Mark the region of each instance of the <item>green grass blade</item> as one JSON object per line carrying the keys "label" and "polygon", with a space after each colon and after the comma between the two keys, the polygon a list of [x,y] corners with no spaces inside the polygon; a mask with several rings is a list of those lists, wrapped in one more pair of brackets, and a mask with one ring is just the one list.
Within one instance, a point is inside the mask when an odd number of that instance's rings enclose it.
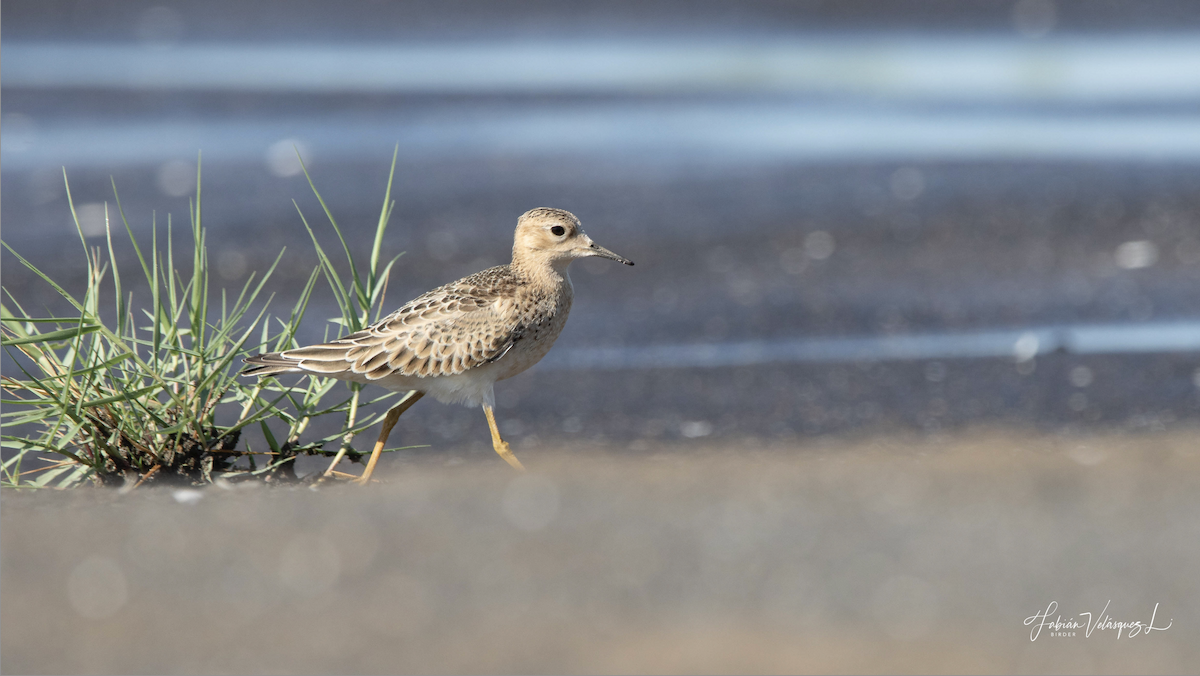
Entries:
{"label": "green grass blade", "polygon": [[[349,265],[352,281],[351,287],[354,292],[354,298],[359,307],[359,312],[352,312],[356,315],[361,314],[365,317],[365,312],[369,310],[369,295],[364,286],[351,252],[341,230],[327,205],[317,189],[297,149],[297,155],[303,172],[313,192],[325,213],[338,238]],[[361,326],[361,322],[356,322],[352,330],[357,331]]]}
{"label": "green grass blade", "polygon": [[84,326],[31,335],[21,338],[0,340],[0,345],[9,346],[36,343],[46,343],[59,342],[75,338],[85,334],[95,332],[102,328],[98,325],[84,325]]}
{"label": "green grass blade", "polygon": [[372,246],[368,280],[368,290],[373,290],[378,282],[377,272],[384,234],[389,220],[391,211],[389,207],[399,147],[398,142],[395,146],[384,199]]}

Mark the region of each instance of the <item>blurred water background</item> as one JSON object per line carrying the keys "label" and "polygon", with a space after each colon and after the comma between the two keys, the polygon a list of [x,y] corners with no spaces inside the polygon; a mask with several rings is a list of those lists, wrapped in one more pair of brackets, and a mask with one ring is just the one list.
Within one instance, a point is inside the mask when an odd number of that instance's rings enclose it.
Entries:
{"label": "blurred water background", "polygon": [[[205,221],[222,283],[232,287],[289,247],[272,287],[286,308],[315,259],[292,201],[321,221],[295,156],[298,147],[355,249],[366,254],[394,144],[399,147],[397,208],[384,256],[406,252],[389,295],[398,303],[433,286],[505,260],[516,215],[537,204],[574,210],[597,240],[640,263],[630,271],[591,261],[576,265],[577,311],[553,355],[533,375],[499,386],[514,437],[670,438],[695,421],[716,434],[781,436],[896,425],[926,429],[977,421],[1066,424],[1167,425],[1199,411],[1200,232],[1196,218],[1200,155],[1200,13],[1187,3],[1117,4],[1030,1],[964,8],[952,3],[776,3],[575,7],[529,4],[352,3],[335,12],[320,4],[8,3],[4,28],[3,215],[5,240],[60,279],[82,274],[73,250],[61,174],[70,175],[85,232],[98,237],[114,179],[136,232],[148,236],[151,214],[183,216],[194,189],[197,152],[204,155]],[[433,406],[401,423],[405,436],[484,448],[472,412]],[[51,294],[17,266],[5,264],[5,285],[22,299],[53,301]],[[309,340],[320,339],[332,309],[325,297],[311,314]],[[1065,336],[1080,331],[1096,336],[1091,350]]]}
{"label": "blurred water background", "polygon": [[[529,2],[5,2],[2,28],[0,152],[3,240],[71,288],[81,287],[82,261],[61,182],[65,166],[85,233],[98,244],[114,179],[135,232],[148,239],[151,213],[185,220],[203,151],[204,217],[221,282],[233,288],[288,247],[270,288],[288,309],[316,261],[292,200],[316,223],[322,218],[294,155],[297,148],[356,251],[366,257],[393,150],[398,145],[396,206],[384,257],[405,252],[387,295],[398,304],[434,286],[506,260],[517,215],[542,204],[572,210],[597,242],[638,262],[633,269],[590,260],[572,266],[577,296],[571,320],[551,355],[531,372],[497,386],[502,429],[522,459],[593,449],[636,458],[700,443],[792,453],[908,434],[970,446],[985,427],[1020,447],[1022,436],[1119,435],[1098,443],[1114,458],[1127,434],[1190,435],[1200,415],[1200,6],[1190,2],[950,1],[549,3]],[[400,420],[392,440],[431,447],[388,459],[397,477],[441,458],[494,461],[479,412],[424,402]],[[1186,568],[1194,553],[1169,544],[1198,523],[1180,496],[1145,554]],[[3,285],[29,308],[58,301],[4,251]],[[985,670],[1100,668],[1057,653],[1020,662],[988,661]],[[1195,670],[1196,652],[1175,644],[1165,662],[1129,661],[1116,670]],[[318,297],[302,340],[320,340],[333,305]],[[1046,477],[1015,471],[1013,500]],[[855,519],[851,505],[819,527],[835,532]],[[1173,594],[1194,617],[1200,593],[1189,587]],[[1143,581],[1124,592],[1143,601],[1163,587]],[[1061,563],[1081,552],[1065,545],[1043,561]],[[1070,538],[1078,523],[1062,521],[1048,538]],[[1157,463],[1143,475],[1153,484],[1174,464]],[[516,670],[578,662],[503,662]],[[1124,490],[1117,499],[1132,510],[1141,492]],[[767,662],[754,668],[790,671],[797,662]],[[659,669],[696,669],[687,662],[665,660]],[[948,669],[986,663],[967,660],[939,663]],[[1190,446],[1171,436],[1175,458]],[[933,513],[950,506],[913,499]],[[1066,460],[1078,470],[1101,463]]]}

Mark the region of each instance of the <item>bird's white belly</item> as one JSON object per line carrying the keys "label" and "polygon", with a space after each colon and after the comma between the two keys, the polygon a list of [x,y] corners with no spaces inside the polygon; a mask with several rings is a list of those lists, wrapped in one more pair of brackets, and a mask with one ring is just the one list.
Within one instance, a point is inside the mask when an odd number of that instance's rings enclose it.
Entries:
{"label": "bird's white belly", "polygon": [[498,378],[499,371],[498,364],[487,364],[459,374],[425,377],[396,375],[368,382],[395,391],[417,390],[432,396],[442,403],[461,403],[473,407],[485,404],[494,406],[493,384]]}

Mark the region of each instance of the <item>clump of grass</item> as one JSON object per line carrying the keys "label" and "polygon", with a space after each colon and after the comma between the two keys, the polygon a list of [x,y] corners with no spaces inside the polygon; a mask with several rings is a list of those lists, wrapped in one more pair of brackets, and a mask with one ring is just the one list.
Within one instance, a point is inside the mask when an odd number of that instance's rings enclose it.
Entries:
{"label": "clump of grass", "polygon": [[[174,255],[174,230],[168,217],[164,249],[155,222],[148,254],[141,248],[122,210],[114,181],[115,214],[124,227],[150,291],[149,307],[138,307],[124,291],[106,205],[105,247],[88,248],[67,184],[68,201],[83,248],[88,280],[81,298],[70,293],[6,244],[20,262],[60,294],[74,310],[62,316],[41,316],[28,312],[6,289],[0,303],[1,342],[24,377],[2,376],[5,432],[0,441],[8,452],[0,476],[4,486],[67,488],[88,480],[103,485],[172,481],[193,483],[261,477],[296,478],[292,468],[297,454],[334,455],[325,445],[339,443],[337,453],[359,458],[349,444],[354,434],[376,423],[383,413],[360,420],[361,386],[340,389],[334,379],[309,377],[293,388],[272,379],[253,381],[236,377],[242,356],[296,347],[295,335],[320,277],[331,286],[342,316],[330,321],[354,331],[367,323],[373,304],[381,302],[395,258],[380,270],[378,265],[382,239],[393,205],[390,194],[396,156],[376,231],[369,266],[360,272],[335,220],[309,177],[309,181],[345,251],[351,274],[345,283],[301,212],[320,260],[287,317],[269,318],[260,296],[283,251],[261,277],[252,274],[236,295],[211,292],[205,230],[202,225],[200,172],[198,165],[196,197],[189,204],[190,271],[184,273]],[[301,440],[313,417],[332,414],[346,415],[345,431],[319,439]],[[242,431],[253,424],[261,428],[267,447],[254,449],[242,441]],[[266,424],[273,419],[288,425],[282,443]],[[49,461],[34,469],[22,469],[33,456]],[[114,303],[107,307],[102,298],[110,295]],[[7,434],[13,429],[32,434]]]}

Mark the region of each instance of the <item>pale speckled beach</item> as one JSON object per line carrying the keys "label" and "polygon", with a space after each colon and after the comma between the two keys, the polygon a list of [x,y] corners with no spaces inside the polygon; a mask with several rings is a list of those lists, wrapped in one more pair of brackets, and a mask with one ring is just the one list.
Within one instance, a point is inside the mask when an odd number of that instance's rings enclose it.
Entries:
{"label": "pale speckled beach", "polygon": [[[531,473],[517,474],[492,455],[466,451],[419,455],[383,466],[371,488],[210,487],[197,492],[154,490],[4,493],[0,521],[0,637],[4,673],[678,673],[682,672],[881,673],[1183,673],[1200,668],[1195,629],[1200,619],[1200,593],[1191,574],[1200,559],[1200,431],[1066,436],[981,428],[951,435],[826,438],[789,444],[672,443],[641,452],[549,442],[521,454]],[[1054,601],[1065,619],[1105,608],[1114,622],[1150,621],[1169,628],[1130,638],[1109,629],[1052,638],[1049,628],[1033,640],[1026,621]]]}

